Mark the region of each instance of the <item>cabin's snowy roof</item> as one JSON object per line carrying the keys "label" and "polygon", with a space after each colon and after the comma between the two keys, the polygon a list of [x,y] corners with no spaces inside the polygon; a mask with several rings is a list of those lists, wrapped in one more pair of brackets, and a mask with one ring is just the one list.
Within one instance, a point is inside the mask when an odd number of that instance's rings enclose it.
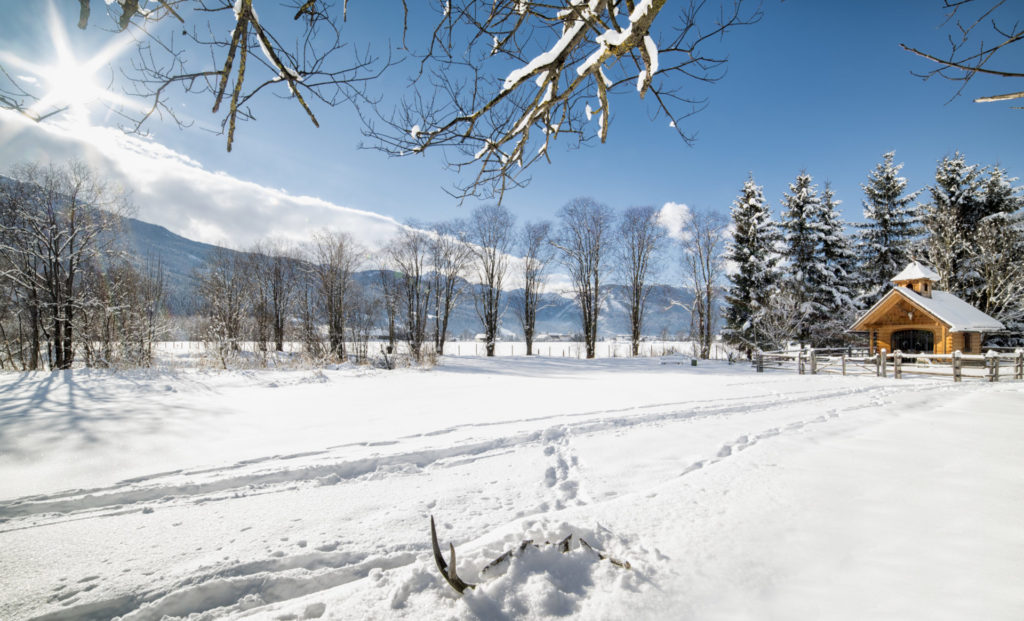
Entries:
{"label": "cabin's snowy roof", "polygon": [[949,326],[950,332],[989,332],[1005,330],[1005,325],[951,293],[932,290],[930,299],[906,287],[894,287],[856,321],[850,330],[856,330],[858,326],[893,295],[901,295],[913,304],[923,309]]}
{"label": "cabin's snowy roof", "polygon": [[956,296],[950,293],[942,291],[932,291],[932,297],[925,297],[907,288],[899,287],[896,290],[941,320],[949,324],[951,332],[970,331],[980,332],[1005,330],[1005,326],[1000,322]]}
{"label": "cabin's snowy roof", "polygon": [[940,276],[930,268],[916,261],[912,261],[898,274],[891,279],[892,282],[920,279],[928,279],[932,281],[940,281]]}

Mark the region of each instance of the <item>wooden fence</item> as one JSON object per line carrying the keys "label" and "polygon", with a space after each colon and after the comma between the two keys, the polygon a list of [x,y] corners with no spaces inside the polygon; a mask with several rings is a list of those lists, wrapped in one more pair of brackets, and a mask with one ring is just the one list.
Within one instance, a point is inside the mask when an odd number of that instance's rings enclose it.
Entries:
{"label": "wooden fence", "polygon": [[900,379],[906,376],[930,376],[951,377],[956,383],[965,379],[977,379],[992,382],[1024,379],[1024,350],[1018,349],[1012,352],[999,352],[992,349],[983,355],[965,355],[958,351],[948,355],[888,353],[884,350],[872,356],[854,355],[848,350],[809,350],[762,352],[755,356],[753,363],[759,373],[768,370],[786,370],[804,374],[868,375]]}

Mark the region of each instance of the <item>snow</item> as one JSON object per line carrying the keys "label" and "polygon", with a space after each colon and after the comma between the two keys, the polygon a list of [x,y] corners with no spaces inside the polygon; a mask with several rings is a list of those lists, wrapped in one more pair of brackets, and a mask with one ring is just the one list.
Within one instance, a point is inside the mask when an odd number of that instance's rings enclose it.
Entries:
{"label": "snow", "polygon": [[923,279],[927,279],[937,283],[941,278],[935,271],[917,261],[912,261],[901,271],[890,280],[896,282],[908,280]]}
{"label": "snow", "polygon": [[[354,619],[615,619],[1019,619],[1024,608],[1024,532],[1019,528],[1024,478],[1022,383],[956,383],[940,380],[755,373],[749,366],[703,361],[693,368],[679,357],[635,359],[446,358],[434,369],[375,370],[345,365],[321,371],[216,371],[169,367],[146,372],[86,372],[0,374],[0,619],[35,618]],[[457,549],[459,575],[478,586],[460,597],[438,576],[430,553],[428,516],[435,515],[441,545]],[[481,576],[483,567],[527,538],[537,542]],[[579,544],[580,538],[631,568],[615,566]],[[566,554],[548,545],[573,534]]]}
{"label": "snow", "polygon": [[[571,26],[567,27],[557,42],[548,50],[534,57],[524,66],[510,72],[503,83],[502,93],[512,90],[528,76],[533,74],[541,68],[551,64],[565,52],[573,41],[587,26],[586,20],[573,21]],[[590,0],[586,11],[592,13],[598,4],[598,0]]]}
{"label": "snow", "polygon": [[649,59],[649,65],[641,70],[638,75],[637,90],[642,93],[650,83],[651,80],[658,70],[658,49],[651,36],[645,36],[643,41],[647,55]]}
{"label": "snow", "polygon": [[976,331],[987,332],[1004,330],[1005,326],[1000,322],[956,296],[948,292],[933,290],[930,298],[921,295],[905,287],[896,287],[895,290],[949,325],[951,332],[970,331]]}

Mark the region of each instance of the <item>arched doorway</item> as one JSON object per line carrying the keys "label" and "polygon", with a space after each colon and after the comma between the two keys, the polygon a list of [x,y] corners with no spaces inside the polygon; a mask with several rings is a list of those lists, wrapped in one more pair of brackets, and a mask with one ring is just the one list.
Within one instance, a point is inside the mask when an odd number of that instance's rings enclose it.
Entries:
{"label": "arched doorway", "polygon": [[904,353],[932,353],[934,349],[934,335],[932,331],[926,330],[902,330],[892,333],[892,347],[894,351],[898,350]]}

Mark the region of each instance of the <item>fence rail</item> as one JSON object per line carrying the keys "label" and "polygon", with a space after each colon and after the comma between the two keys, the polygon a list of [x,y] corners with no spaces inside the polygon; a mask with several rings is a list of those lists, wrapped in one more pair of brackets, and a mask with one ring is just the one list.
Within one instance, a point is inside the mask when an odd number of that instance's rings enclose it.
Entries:
{"label": "fence rail", "polygon": [[753,363],[759,373],[768,370],[783,370],[794,371],[800,374],[825,374],[889,376],[900,379],[906,375],[948,377],[957,383],[965,379],[977,379],[992,382],[1007,380],[1024,380],[1024,350],[1018,348],[1013,352],[990,350],[982,355],[967,355],[958,351],[947,355],[925,354],[905,354],[899,351],[887,353],[884,349],[872,356],[853,356],[846,350],[814,350],[760,352],[755,357]]}

